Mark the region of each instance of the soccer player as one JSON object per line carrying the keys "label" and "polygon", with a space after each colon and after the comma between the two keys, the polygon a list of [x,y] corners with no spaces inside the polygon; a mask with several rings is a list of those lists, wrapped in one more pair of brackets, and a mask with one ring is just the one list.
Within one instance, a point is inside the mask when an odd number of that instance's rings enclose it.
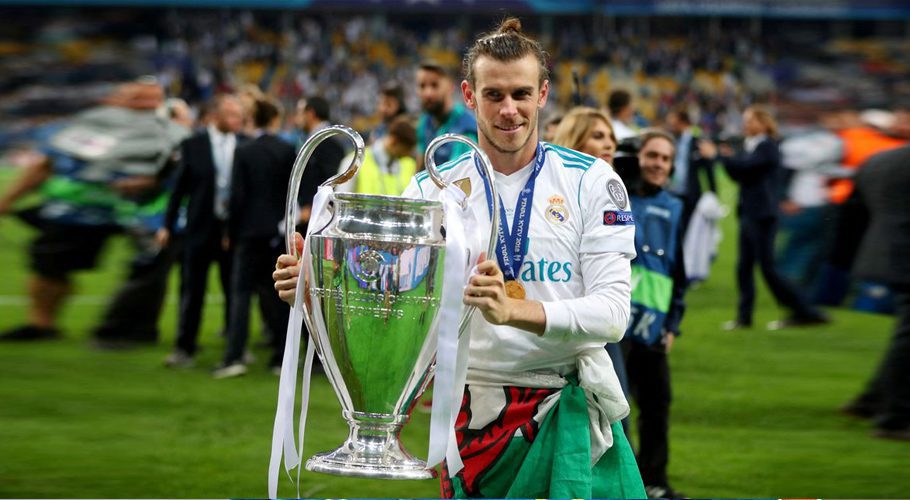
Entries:
{"label": "soccer player", "polygon": [[[635,460],[618,420],[628,414],[628,407],[603,345],[621,340],[630,314],[630,261],[634,256],[634,228],[627,193],[620,179],[603,160],[538,141],[538,115],[549,95],[545,54],[538,43],[522,34],[518,19],[506,19],[497,30],[478,39],[464,58],[465,79],[461,85],[465,105],[477,114],[479,144],[492,161],[504,210],[496,258],[481,258],[465,290],[463,303],[479,308],[469,327],[471,336],[467,384],[456,425],[458,447],[465,467],[451,477],[443,466],[442,497],[533,498],[646,497]],[[439,167],[444,176],[470,192],[468,202],[477,220],[490,220],[490,202],[471,152]],[[273,276],[282,299],[292,300],[298,271],[294,257],[281,256]],[[403,196],[435,198],[439,192],[424,172],[414,177]]]}

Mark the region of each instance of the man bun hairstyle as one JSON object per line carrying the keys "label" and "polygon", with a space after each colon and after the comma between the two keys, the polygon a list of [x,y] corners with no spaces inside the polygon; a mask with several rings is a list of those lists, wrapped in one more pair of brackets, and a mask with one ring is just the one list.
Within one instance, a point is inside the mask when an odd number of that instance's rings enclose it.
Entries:
{"label": "man bun hairstyle", "polygon": [[539,43],[523,34],[521,28],[521,22],[516,17],[510,17],[503,20],[496,30],[482,35],[467,52],[463,61],[463,69],[466,79],[473,87],[475,83],[474,66],[478,57],[485,56],[501,62],[511,62],[522,58],[530,54],[536,58],[539,64],[539,85],[549,78],[549,72],[547,68],[547,55]]}

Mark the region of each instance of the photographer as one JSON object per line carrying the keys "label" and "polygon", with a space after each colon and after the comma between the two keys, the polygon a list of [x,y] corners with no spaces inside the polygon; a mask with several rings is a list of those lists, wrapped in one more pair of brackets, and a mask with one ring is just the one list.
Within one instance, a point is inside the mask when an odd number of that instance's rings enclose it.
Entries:
{"label": "photographer", "polygon": [[674,136],[676,147],[672,178],[667,188],[672,193],[680,197],[683,202],[683,232],[685,233],[703,193],[707,192],[716,193],[717,189],[713,162],[702,158],[698,149],[698,145],[701,133],[698,127],[694,126],[687,110],[683,107],[676,107],[668,113],[666,120],[666,128]]}
{"label": "photographer", "polygon": [[[668,354],[679,331],[679,326],[684,310],[683,298],[687,282],[682,251],[682,201],[664,189],[672,172],[675,146],[672,136],[663,131],[647,130],[638,137],[639,146],[636,156],[618,156],[615,162],[616,168],[629,189],[632,209],[636,227],[635,244],[637,256],[632,262],[632,316],[621,345],[624,355],[630,392],[639,408],[637,426],[639,434],[638,464],[649,498],[675,498],[681,496],[670,487],[667,476],[669,413],[671,394]],[[635,144],[624,140],[620,152],[631,153]],[[604,213],[604,223],[609,224],[610,214]]]}
{"label": "photographer", "polygon": [[709,141],[700,141],[699,148],[702,156],[709,159],[717,158],[724,166],[731,178],[739,184],[740,190],[737,211],[740,219],[737,279],[740,295],[736,318],[724,324],[725,330],[737,330],[751,327],[755,298],[754,268],[757,263],[768,286],[777,302],[791,311],[791,315],[787,318],[769,323],[768,329],[774,330],[786,327],[808,326],[829,323],[827,315],[811,305],[795,286],[779,275],[774,260],[774,244],[778,220],[778,177],[781,167],[781,153],[777,143],[778,131],[777,123],[769,111],[761,106],[751,106],[743,112],[743,131],[746,138],[742,152],[735,154],[730,146],[723,144],[718,146]]}

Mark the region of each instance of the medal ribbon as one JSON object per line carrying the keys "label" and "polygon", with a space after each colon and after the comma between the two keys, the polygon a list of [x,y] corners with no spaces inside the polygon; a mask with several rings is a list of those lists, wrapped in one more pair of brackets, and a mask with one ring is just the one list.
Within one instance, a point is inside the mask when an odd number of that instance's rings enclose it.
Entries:
{"label": "medal ribbon", "polygon": [[[516,280],[528,247],[528,240],[526,236],[529,232],[531,208],[536,180],[543,166],[545,157],[543,147],[538,143],[536,153],[536,160],[530,177],[519,195],[513,219],[513,223],[510,230],[507,222],[504,209],[499,211],[500,222],[498,234],[498,244],[497,259],[506,281]],[[489,212],[492,218],[493,203],[491,191],[488,185],[484,183]],[[475,155],[475,166],[484,178],[484,174]],[[500,207],[504,206],[500,196]]]}

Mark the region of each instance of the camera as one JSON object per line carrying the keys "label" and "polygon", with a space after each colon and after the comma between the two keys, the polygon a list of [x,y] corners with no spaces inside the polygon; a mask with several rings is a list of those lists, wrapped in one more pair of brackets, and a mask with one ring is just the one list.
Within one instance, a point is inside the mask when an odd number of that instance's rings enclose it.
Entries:
{"label": "camera", "polygon": [[641,144],[638,136],[626,138],[620,141],[613,158],[613,167],[624,183],[628,192],[633,193],[637,192],[641,185],[641,175],[640,166],[638,160],[638,154]]}

